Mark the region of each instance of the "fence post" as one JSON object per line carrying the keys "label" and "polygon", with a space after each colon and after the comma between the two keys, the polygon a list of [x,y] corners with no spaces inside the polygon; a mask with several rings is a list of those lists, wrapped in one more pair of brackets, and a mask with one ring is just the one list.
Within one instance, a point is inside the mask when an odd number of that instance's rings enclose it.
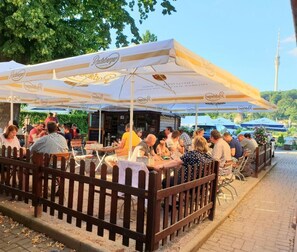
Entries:
{"label": "fence post", "polygon": [[264,169],[266,169],[266,168],[267,163],[266,165],[267,158],[267,152],[266,154],[267,150],[267,142],[264,146]]}
{"label": "fence post", "polygon": [[217,196],[218,184],[219,165],[219,163],[220,162],[216,161],[211,165],[214,165],[214,170],[213,168],[215,175],[215,180],[211,182],[213,183],[211,195],[212,195],[211,200],[213,202],[213,206],[210,210],[209,216],[208,218],[213,221],[214,220],[216,205]]}
{"label": "fence post", "polygon": [[255,155],[256,153],[255,158],[255,177],[258,178],[258,174],[259,160],[259,147],[257,147],[255,151]]}
{"label": "fence post", "polygon": [[[147,220],[146,235],[146,240],[145,251],[152,251],[158,248],[158,243],[155,242],[155,234],[159,231],[160,227],[160,223],[156,223],[159,221],[160,215],[160,200],[157,204],[157,192],[161,187],[160,181],[159,179],[160,177],[158,172],[154,171],[153,171],[149,173],[149,178],[148,197],[148,201],[147,218],[148,222]],[[159,207],[156,205],[159,204]]]}
{"label": "fence post", "polygon": [[40,199],[42,195],[42,174],[43,158],[43,154],[41,153],[33,153],[32,160],[33,164],[35,165],[33,168],[33,190],[32,188],[33,198],[32,203],[34,207],[34,217],[40,217],[42,213],[42,207],[40,203]]}
{"label": "fence post", "polygon": [[[270,145],[269,156],[269,165],[271,165],[272,159],[272,144],[270,141]],[[274,148],[275,148],[275,147],[274,146]]]}

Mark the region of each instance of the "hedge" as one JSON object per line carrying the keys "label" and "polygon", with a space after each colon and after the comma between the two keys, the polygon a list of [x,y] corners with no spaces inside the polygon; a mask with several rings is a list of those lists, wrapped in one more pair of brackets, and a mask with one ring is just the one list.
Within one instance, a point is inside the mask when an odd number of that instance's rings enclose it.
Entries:
{"label": "hedge", "polygon": [[[81,133],[87,133],[88,131],[88,115],[86,114],[79,114],[73,113],[75,114],[58,114],[58,116],[59,124],[74,123],[76,124]],[[30,119],[30,123],[31,125],[35,123],[42,122],[47,118],[48,113],[36,112],[20,112],[19,119],[19,127],[23,127],[24,124],[24,120],[27,115]]]}

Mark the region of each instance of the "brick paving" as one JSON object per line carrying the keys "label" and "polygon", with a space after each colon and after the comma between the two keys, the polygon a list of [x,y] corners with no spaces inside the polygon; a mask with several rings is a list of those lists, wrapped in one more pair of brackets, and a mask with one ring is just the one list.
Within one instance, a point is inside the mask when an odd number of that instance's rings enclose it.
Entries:
{"label": "brick paving", "polygon": [[296,232],[293,226],[295,216],[297,212],[297,197],[296,193],[297,183],[297,152],[278,152],[278,163],[248,195],[243,200],[239,205],[229,216],[225,221],[202,246],[198,251],[200,252],[213,251],[255,252],[272,251],[294,251],[294,239]]}
{"label": "brick paving", "polygon": [[0,252],[8,251],[13,252],[23,251],[38,252],[55,252],[62,251],[69,252],[73,252],[76,250],[72,250],[66,247],[62,244],[51,239],[43,234],[34,231],[28,228],[6,216],[3,216],[0,212]]}

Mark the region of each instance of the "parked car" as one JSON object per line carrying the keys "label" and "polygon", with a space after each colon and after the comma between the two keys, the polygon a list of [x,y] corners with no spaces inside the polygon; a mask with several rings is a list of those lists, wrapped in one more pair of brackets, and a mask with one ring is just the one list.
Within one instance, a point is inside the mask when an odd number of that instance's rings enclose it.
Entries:
{"label": "parked car", "polygon": [[296,137],[285,137],[284,140],[285,140],[284,145],[284,150],[292,150],[294,145],[296,145],[297,140]]}

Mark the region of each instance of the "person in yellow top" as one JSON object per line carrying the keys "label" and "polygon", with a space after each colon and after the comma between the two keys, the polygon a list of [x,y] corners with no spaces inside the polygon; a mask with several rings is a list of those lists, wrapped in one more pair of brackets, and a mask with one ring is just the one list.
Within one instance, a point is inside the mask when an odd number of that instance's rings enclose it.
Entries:
{"label": "person in yellow top", "polygon": [[[120,144],[118,146],[118,150],[121,150],[121,148],[124,153],[125,151],[127,155],[129,150],[130,132],[130,123],[126,124],[125,129],[126,132],[122,135],[122,138]],[[133,148],[139,144],[141,140],[140,139],[134,130],[132,130],[132,148]]]}
{"label": "person in yellow top", "polygon": [[[123,157],[128,156],[129,149],[130,133],[130,124],[126,124],[125,129],[126,132],[122,135],[122,138],[115,151],[116,154],[114,155],[110,155],[105,158],[104,161],[107,165],[109,168],[114,166],[115,165],[117,161],[117,157],[119,156]],[[140,139],[134,130],[132,130],[132,150],[139,144],[141,140]]]}

